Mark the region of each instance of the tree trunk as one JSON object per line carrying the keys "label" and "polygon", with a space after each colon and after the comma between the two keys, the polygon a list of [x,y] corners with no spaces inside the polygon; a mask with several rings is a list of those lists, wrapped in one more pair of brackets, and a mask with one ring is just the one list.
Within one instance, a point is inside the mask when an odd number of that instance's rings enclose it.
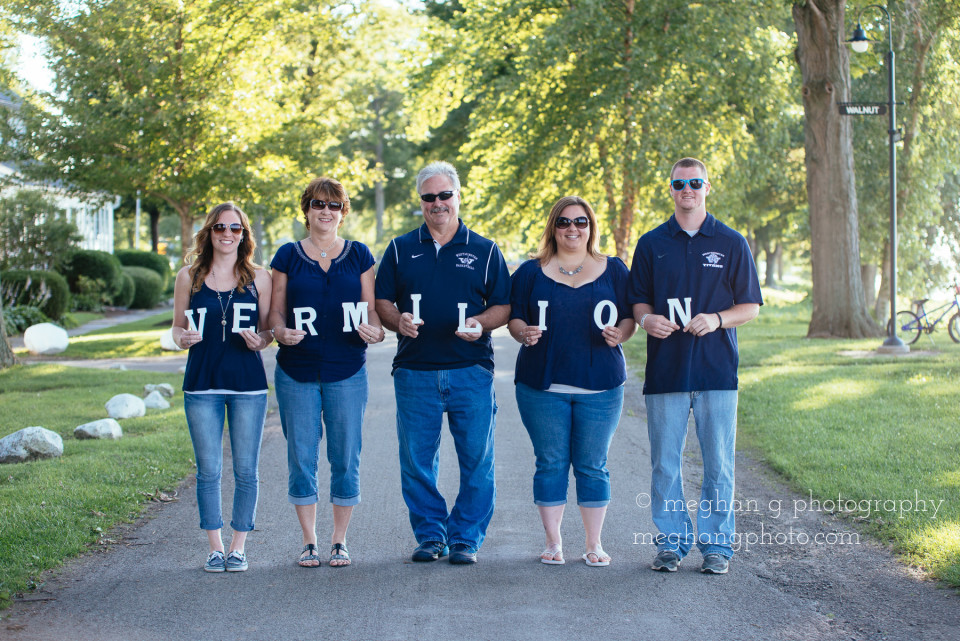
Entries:
{"label": "tree trunk", "polygon": [[[865,304],[868,309],[874,308],[876,301],[876,297],[877,293],[875,287],[877,271],[877,266],[873,264],[861,264],[861,279],[863,283],[864,293],[864,300]],[[875,318],[883,318],[881,317],[875,313]]]}
{"label": "tree trunk", "polygon": [[792,7],[798,38],[797,60],[802,74],[805,121],[805,160],[810,217],[813,309],[807,337],[834,337],[859,338],[880,336],[880,328],[871,318],[865,306],[860,270],[859,238],[852,141],[852,121],[839,115],[837,103],[850,100],[849,60],[845,45],[844,0],[798,0]]}
{"label": "tree trunk", "polygon": [[148,212],[149,216],[149,222],[151,241],[151,249],[153,253],[159,253],[159,228],[158,230],[160,214],[158,207]]}
{"label": "tree trunk", "polygon": [[776,262],[777,280],[783,284],[784,279],[784,251],[782,243],[778,241],[775,252]]}
{"label": "tree trunk", "polygon": [[4,321],[3,312],[2,301],[0,301],[0,369],[4,369],[17,364],[17,360],[7,339]]}

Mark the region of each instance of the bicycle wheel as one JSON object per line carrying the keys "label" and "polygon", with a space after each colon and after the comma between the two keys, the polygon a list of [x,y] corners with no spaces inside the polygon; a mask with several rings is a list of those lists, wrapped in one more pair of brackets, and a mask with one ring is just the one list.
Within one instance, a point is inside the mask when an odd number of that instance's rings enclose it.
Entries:
{"label": "bicycle wheel", "polygon": [[[913,312],[904,310],[897,312],[895,333],[904,343],[909,345],[914,343],[919,339],[922,329],[921,323],[918,317]],[[887,331],[887,335],[890,335],[890,327],[888,321]]]}
{"label": "bicycle wheel", "polygon": [[948,323],[948,331],[951,338],[954,342],[960,343],[960,312],[951,317]]}

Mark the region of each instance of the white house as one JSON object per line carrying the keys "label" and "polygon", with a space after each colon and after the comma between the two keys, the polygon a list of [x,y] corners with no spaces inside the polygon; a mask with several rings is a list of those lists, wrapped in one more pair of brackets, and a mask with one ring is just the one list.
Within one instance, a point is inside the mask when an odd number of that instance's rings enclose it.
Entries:
{"label": "white house", "polygon": [[[76,194],[57,184],[32,182],[23,178],[14,163],[0,161],[0,196],[10,196],[19,189],[30,189],[44,192],[55,205],[66,212],[67,220],[75,224],[82,238],[79,244],[81,248],[105,251],[113,254],[114,246],[114,213],[120,202],[119,197],[111,197],[104,194]],[[19,98],[9,92],[0,90],[0,109],[9,109],[15,112],[19,109]]]}

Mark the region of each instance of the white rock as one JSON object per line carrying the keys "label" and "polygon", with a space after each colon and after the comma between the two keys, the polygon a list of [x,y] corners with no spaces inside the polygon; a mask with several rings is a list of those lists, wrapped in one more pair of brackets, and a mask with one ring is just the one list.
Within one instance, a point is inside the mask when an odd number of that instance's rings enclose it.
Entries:
{"label": "white rock", "polygon": [[165,383],[159,384],[146,384],[144,387],[143,394],[144,398],[154,391],[158,391],[164,398],[171,398],[175,395],[175,391],[172,385]]}
{"label": "white rock", "polygon": [[23,337],[26,348],[34,355],[56,354],[65,351],[69,343],[69,338],[67,332],[58,326],[51,323],[40,323],[27,328]]}
{"label": "white rock", "polygon": [[111,418],[120,419],[144,416],[146,412],[146,408],[143,400],[134,395],[125,393],[117,395],[110,399],[105,405],[108,414]]}
{"label": "white rock", "polygon": [[122,437],[122,429],[119,423],[112,418],[108,418],[86,423],[75,428],[74,433],[75,438],[80,439],[118,439]]}
{"label": "white rock", "polygon": [[163,396],[159,391],[156,390],[151,392],[143,401],[146,408],[153,409],[168,409],[171,405]]}
{"label": "white rock", "polygon": [[126,365],[122,363],[112,363],[108,369],[114,370],[127,371],[127,368],[128,369]]}
{"label": "white rock", "polygon": [[160,340],[161,348],[166,351],[182,351],[180,347],[174,342],[172,334],[172,328],[170,328],[161,335]]}
{"label": "white rock", "polygon": [[186,366],[184,365],[185,366],[181,366],[178,370],[179,373],[184,374],[186,373]]}
{"label": "white rock", "polygon": [[15,463],[40,458],[60,457],[63,453],[63,441],[59,434],[39,426],[32,426],[20,430],[0,439],[0,463]]}

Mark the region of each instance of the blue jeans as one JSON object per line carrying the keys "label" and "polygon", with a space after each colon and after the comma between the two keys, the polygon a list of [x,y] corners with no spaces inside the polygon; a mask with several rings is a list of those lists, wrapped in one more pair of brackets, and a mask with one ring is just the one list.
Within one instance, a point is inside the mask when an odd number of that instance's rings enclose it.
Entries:
{"label": "blue jeans", "polygon": [[193,446],[197,468],[196,488],[200,517],[200,527],[205,530],[217,530],[223,527],[221,499],[221,480],[223,457],[223,439],[224,419],[227,419],[235,483],[231,528],[240,533],[254,530],[259,485],[258,468],[262,435],[267,405],[267,394],[200,394],[184,393],[184,405],[186,418]]}
{"label": "blue jeans", "polygon": [[571,394],[537,390],[522,383],[516,383],[516,396],[521,419],[530,436],[536,457],[536,470],[533,481],[534,502],[539,506],[555,506],[566,504],[569,478],[569,470],[572,464],[576,481],[577,501],[581,507],[595,508],[607,506],[611,497],[609,475],[606,464],[609,447],[620,418],[623,402],[623,386],[593,394]]}
{"label": "blue jeans", "polygon": [[275,371],[275,386],[283,433],[286,439],[289,476],[288,485],[288,500],[295,505],[312,505],[319,501],[317,476],[320,443],[325,425],[327,434],[327,456],[330,466],[330,503],[341,506],[355,506],[361,501],[359,473],[362,425],[368,397],[368,384],[365,366],[352,376],[341,381],[324,383],[319,381],[304,383],[291,378],[278,364]]}
{"label": "blue jeans", "polygon": [[[738,394],[736,390],[715,390],[711,391],[654,394],[646,395],[648,431],[651,448],[652,474],[651,506],[653,520],[660,532],[657,538],[658,549],[675,551],[681,558],[686,555],[695,541],[703,555],[716,553],[728,558],[733,556],[732,544],[735,530],[734,489],[735,442]],[[703,462],[703,480],[697,514],[697,533],[695,537],[684,497],[682,475],[682,460],[689,416],[692,409]]]}
{"label": "blue jeans", "polygon": [[[422,371],[399,368],[394,373],[402,491],[417,542],[435,541],[467,545],[475,551],[481,547],[494,509],[496,493],[494,471],[494,438],[497,408],[493,386],[493,373],[479,365],[459,369]],[[457,452],[460,470],[459,492],[452,510],[448,513],[445,499],[436,487],[443,413],[447,414],[449,428]]]}

